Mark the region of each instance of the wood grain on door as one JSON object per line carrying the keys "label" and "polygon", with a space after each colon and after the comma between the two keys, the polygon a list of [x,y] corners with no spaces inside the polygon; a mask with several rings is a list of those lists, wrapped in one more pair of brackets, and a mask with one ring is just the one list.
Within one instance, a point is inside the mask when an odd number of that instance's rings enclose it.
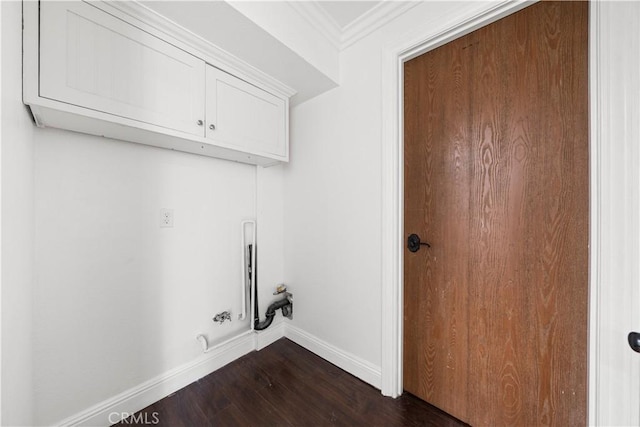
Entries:
{"label": "wood grain on door", "polygon": [[472,425],[584,425],[586,420],[589,182],[588,159],[588,4],[584,2],[541,2],[405,63],[405,234],[417,233],[432,245],[415,253],[405,252],[404,388]]}

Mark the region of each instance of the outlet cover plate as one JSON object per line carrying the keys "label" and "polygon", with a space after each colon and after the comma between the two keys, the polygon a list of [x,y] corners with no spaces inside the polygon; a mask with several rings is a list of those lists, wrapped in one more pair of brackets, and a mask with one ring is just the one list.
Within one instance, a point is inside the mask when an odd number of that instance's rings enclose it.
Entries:
{"label": "outlet cover plate", "polygon": [[174,213],[173,209],[167,209],[163,208],[160,212],[160,227],[164,228],[169,227],[173,227],[174,225]]}

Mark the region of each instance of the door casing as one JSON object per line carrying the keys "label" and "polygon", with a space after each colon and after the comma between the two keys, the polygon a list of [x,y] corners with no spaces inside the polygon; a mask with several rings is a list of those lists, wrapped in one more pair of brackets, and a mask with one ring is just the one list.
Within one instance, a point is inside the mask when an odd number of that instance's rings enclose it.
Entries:
{"label": "door casing", "polygon": [[[640,314],[633,311],[633,302],[639,299],[640,268],[634,267],[640,257],[640,225],[636,215],[640,213],[640,174],[637,170],[640,163],[640,154],[634,143],[640,135],[639,127],[625,126],[625,118],[637,117],[640,112],[640,102],[630,97],[630,104],[622,105],[609,90],[609,82],[619,81],[618,86],[640,89],[636,72],[640,65],[640,50],[626,44],[622,48],[638,53],[625,58],[631,71],[618,75],[612,51],[624,40],[616,30],[626,15],[633,19],[640,16],[640,7],[631,3],[620,6],[590,2],[589,88],[590,92],[590,180],[589,327],[588,424],[595,425],[616,423],[634,425],[640,424],[640,411],[635,408],[640,398],[639,357],[622,348],[621,337],[617,335],[613,350],[606,334],[600,332],[611,330],[604,314],[617,310],[618,320],[623,319],[630,329],[640,329]],[[406,35],[403,39],[383,47],[382,58],[382,258],[382,324],[381,385],[383,395],[396,397],[402,394],[403,242],[403,136],[402,132],[403,72],[404,62],[532,4],[526,1],[505,1],[488,6],[465,3],[456,20]],[[628,25],[624,39],[640,40],[640,27]],[[612,237],[626,234],[629,238],[623,248],[611,248]],[[622,375],[612,372],[611,363],[622,363],[628,379],[621,384]],[[611,207],[611,203],[627,211],[619,216]],[[616,249],[627,253],[622,261],[618,261]],[[617,135],[622,147],[612,144]],[[630,172],[620,178],[620,168]],[[615,6],[628,10],[614,10]],[[620,393],[621,386],[626,394]]]}

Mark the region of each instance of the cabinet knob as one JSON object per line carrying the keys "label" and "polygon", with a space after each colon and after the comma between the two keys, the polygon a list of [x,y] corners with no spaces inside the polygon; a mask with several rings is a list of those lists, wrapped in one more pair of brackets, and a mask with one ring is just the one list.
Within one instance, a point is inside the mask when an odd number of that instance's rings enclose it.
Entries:
{"label": "cabinet knob", "polygon": [[214,130],[215,130],[215,126],[214,124],[210,124],[209,127],[209,129]]}
{"label": "cabinet knob", "polygon": [[204,124],[203,120],[197,120],[197,124],[198,126],[202,126]]}

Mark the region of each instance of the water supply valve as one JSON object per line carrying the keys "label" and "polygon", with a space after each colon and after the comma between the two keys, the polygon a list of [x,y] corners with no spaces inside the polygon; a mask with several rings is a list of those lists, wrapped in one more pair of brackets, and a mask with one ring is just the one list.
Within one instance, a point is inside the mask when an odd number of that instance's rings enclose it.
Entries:
{"label": "water supply valve", "polygon": [[227,320],[231,321],[231,310],[227,310],[222,312],[215,315],[212,320],[221,324],[225,322]]}
{"label": "water supply valve", "polygon": [[289,303],[281,308],[283,316],[289,318],[287,319],[292,319],[293,315],[293,296],[287,289],[286,285],[282,284],[277,286],[276,290],[272,295],[277,295],[284,294]]}
{"label": "water supply valve", "polygon": [[293,301],[291,293],[287,293],[287,298],[290,304],[282,307],[282,312],[283,316],[289,318],[287,319],[292,319],[293,317]]}

